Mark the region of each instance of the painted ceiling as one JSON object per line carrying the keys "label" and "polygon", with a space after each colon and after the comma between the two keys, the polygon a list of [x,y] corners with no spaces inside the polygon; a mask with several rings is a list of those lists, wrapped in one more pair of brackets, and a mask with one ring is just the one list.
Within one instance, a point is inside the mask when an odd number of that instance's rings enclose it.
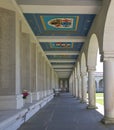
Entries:
{"label": "painted ceiling", "polygon": [[95,14],[64,14],[66,15],[59,14],[53,15],[55,14],[35,14],[25,13],[24,15],[33,31],[36,36],[67,36],[85,36],[87,35],[92,23],[95,16]]}
{"label": "painted ceiling", "polygon": [[62,50],[70,51],[80,51],[83,45],[83,43],[81,42],[78,43],[74,42],[76,43],[72,42],[40,42],[40,44],[42,47],[44,51],[64,51]]}
{"label": "painted ceiling", "polygon": [[[71,36],[75,37],[77,36],[84,37],[82,36],[86,37],[89,31],[93,21],[95,17],[95,14],[47,14],[29,13],[24,13],[24,15],[30,26],[36,37],[37,36],[46,36],[44,37],[53,36]],[[47,42],[40,42],[40,44],[44,52],[53,52],[53,53],[49,55],[47,53],[46,55],[53,67],[53,68],[57,70],[58,69],[62,71],[63,67],[64,68],[66,69],[67,79],[69,77],[71,72],[70,71],[68,75],[67,69],[74,68],[73,67],[78,57],[78,55],[76,54],[69,54],[69,52],[80,52],[84,44],[84,42],[72,42],[62,41],[58,42],[56,41],[48,42],[48,40],[47,38]],[[71,62],[67,62],[67,60],[71,60]],[[61,53],[63,52],[67,52],[65,54]],[[54,54],[54,52],[59,54]],[[57,61],[59,60],[60,62]],[[62,78],[64,78],[63,76]]]}

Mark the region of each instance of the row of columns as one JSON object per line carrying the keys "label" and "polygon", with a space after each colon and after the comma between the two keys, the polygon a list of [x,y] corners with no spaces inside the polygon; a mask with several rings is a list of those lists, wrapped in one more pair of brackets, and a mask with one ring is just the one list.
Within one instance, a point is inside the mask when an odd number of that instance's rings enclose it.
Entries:
{"label": "row of columns", "polygon": [[[95,78],[95,68],[93,67],[88,67],[88,72],[86,72],[77,73],[76,68],[75,69],[72,74],[70,78],[69,83],[70,88],[69,89],[73,96],[74,96],[82,102],[87,102],[87,84],[88,86],[88,109],[96,109],[96,100],[95,93],[96,95]],[[103,73],[104,85],[104,116],[102,120],[101,121],[106,124],[114,124],[114,63],[113,59],[109,58],[110,59],[106,58],[106,60],[104,57],[103,65],[103,69],[104,69]],[[88,73],[88,77],[87,78],[87,73]],[[88,83],[87,81],[88,78]]]}
{"label": "row of columns", "polygon": [[[41,100],[47,96],[51,95],[53,92],[53,87],[58,87],[58,78],[56,74],[49,64],[41,49],[38,44],[32,41],[31,42],[31,37],[30,32],[22,32],[22,26],[20,21],[16,21],[16,16],[14,11],[11,11],[6,9],[0,8],[0,110],[11,109],[19,109],[23,107],[25,102],[26,103],[31,103],[35,100]],[[28,90],[29,94],[26,99],[23,99],[22,94],[24,90]],[[53,81],[52,83],[52,79],[53,77]]]}
{"label": "row of columns", "polygon": [[70,78],[70,91],[74,97],[75,96],[78,100],[79,98],[82,103],[87,102],[87,90],[88,92],[88,101],[89,105],[88,103],[88,108],[94,109],[95,107],[96,109],[95,95],[96,91],[95,90],[95,78],[94,71],[96,70],[92,69],[88,69],[88,91],[87,88],[87,72],[85,72],[77,73],[76,68],[75,69],[72,74]]}

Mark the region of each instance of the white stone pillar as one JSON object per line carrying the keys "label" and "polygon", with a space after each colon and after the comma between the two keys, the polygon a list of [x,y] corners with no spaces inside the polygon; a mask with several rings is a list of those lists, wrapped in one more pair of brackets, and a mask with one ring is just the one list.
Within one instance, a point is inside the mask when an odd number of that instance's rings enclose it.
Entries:
{"label": "white stone pillar", "polygon": [[42,75],[41,73],[42,79],[42,83],[41,81],[42,85],[41,84],[42,88],[42,93],[41,91],[42,95],[41,93],[42,97],[42,99],[46,96],[43,94],[45,94],[44,81],[44,62],[45,64],[44,60],[44,56],[42,55],[41,59],[42,58],[41,62],[42,61],[41,71]]}
{"label": "white stone pillar", "polygon": [[31,65],[30,68],[30,78],[31,76],[30,81],[30,83],[31,87],[30,85],[32,94],[32,100],[37,100],[37,95],[38,97],[37,92],[36,79],[36,44],[35,43],[31,43],[31,53],[30,62],[31,60],[30,65]]}
{"label": "white stone pillar", "polygon": [[50,83],[49,92],[49,96],[52,92],[52,69],[51,66],[49,72],[50,70]]}
{"label": "white stone pillar", "polygon": [[74,72],[72,72],[72,95],[75,96],[75,95],[74,92],[75,94],[74,87]]}
{"label": "white stone pillar", "polygon": [[48,82],[47,95],[50,95],[51,83],[50,79],[51,81],[51,73],[49,64],[47,62],[48,71],[47,72]]}
{"label": "white stone pillar", "polygon": [[82,76],[78,75],[78,99],[82,100],[82,87],[81,84],[82,86],[81,81],[81,77]]}
{"label": "white stone pillar", "polygon": [[38,45],[36,48],[36,100],[39,100],[40,98],[40,53]]}
{"label": "white stone pillar", "polygon": [[39,96],[39,100],[43,99],[42,98],[42,55],[40,51],[39,53],[39,61],[38,66],[39,64],[38,69],[39,74],[38,72],[37,76],[38,74],[38,84]]}
{"label": "white stone pillar", "polygon": [[73,96],[73,74],[71,75],[71,79],[70,83],[71,85],[70,84],[71,88],[71,93]]}
{"label": "white stone pillar", "polygon": [[51,95],[53,92],[53,84],[52,86],[53,82],[52,79],[53,81],[52,75],[53,77],[52,72],[53,71],[52,68],[50,68],[50,87],[49,94]]}
{"label": "white stone pillar", "polygon": [[25,100],[24,98],[24,102],[27,103],[32,103],[32,99],[31,86],[31,71],[30,73],[31,69],[30,68],[31,64],[30,59],[31,61],[30,55],[31,55],[30,51],[31,53],[30,47],[31,49],[30,36],[30,35],[26,33],[21,33],[21,41],[20,45],[21,49],[21,56],[20,54],[21,58],[21,85],[22,93],[25,89],[26,90],[30,93],[29,94]]}
{"label": "white stone pillar", "polygon": [[103,69],[104,73],[104,117],[102,121],[104,122],[102,123],[109,124],[114,124],[114,59],[108,59],[110,60],[105,60],[103,63],[104,71]]}
{"label": "white stone pillar", "polygon": [[20,44],[19,46],[20,40],[20,22],[18,21],[16,21],[16,17],[15,12],[1,8],[0,9],[0,110],[17,109],[19,109],[23,107],[23,100],[20,87]]}
{"label": "white stone pillar", "polygon": [[76,96],[76,92],[75,79],[75,72],[73,70],[73,94],[74,98]]}
{"label": "white stone pillar", "polygon": [[94,75],[95,71],[95,68],[93,67],[89,68],[91,67],[88,67],[88,98],[89,102],[88,100],[89,103],[87,108],[90,109],[96,109],[97,108],[96,105],[96,94],[95,81],[95,73]]}
{"label": "white stone pillar", "polygon": [[82,101],[83,103],[87,101],[87,73],[85,72],[83,73],[82,71]]}
{"label": "white stone pillar", "polygon": [[76,95],[76,98],[80,97],[78,95],[78,79],[76,74],[75,79],[75,85],[76,91],[75,89],[76,93],[75,91]]}
{"label": "white stone pillar", "polygon": [[75,97],[78,98],[78,87],[77,78],[76,67],[74,71],[75,84]]}
{"label": "white stone pillar", "polygon": [[47,87],[46,81],[47,77],[46,76],[46,62],[44,58],[44,97],[48,96],[47,95],[47,90],[46,85]]}

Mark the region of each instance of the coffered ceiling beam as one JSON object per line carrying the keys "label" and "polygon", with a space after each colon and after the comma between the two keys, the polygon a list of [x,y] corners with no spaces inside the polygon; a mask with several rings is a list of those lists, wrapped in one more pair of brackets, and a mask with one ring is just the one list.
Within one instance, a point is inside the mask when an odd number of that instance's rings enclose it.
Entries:
{"label": "coffered ceiling beam", "polygon": [[59,0],[60,1],[56,0],[52,1],[50,0],[46,1],[48,0],[31,0],[33,1],[29,0],[17,0],[17,1],[20,5],[23,12],[26,13],[33,13],[48,14],[46,13],[51,14],[76,14],[74,13],[81,14],[97,14],[100,9],[102,1],[98,0],[85,0],[87,1],[83,0],[79,1],[75,0],[77,1],[71,0],[72,1],[64,0],[66,1],[62,0],[63,1]]}
{"label": "coffered ceiling beam", "polygon": [[48,55],[79,55],[79,52],[77,51],[45,51],[45,54]]}
{"label": "coffered ceiling beam", "polygon": [[52,65],[53,68],[73,68],[73,65]]}
{"label": "coffered ceiling beam", "polygon": [[71,63],[77,61],[74,59],[53,59],[49,60],[51,63]]}
{"label": "coffered ceiling beam", "polygon": [[74,36],[76,37],[72,36],[61,36],[63,37],[59,36],[37,36],[38,41],[41,42],[85,42],[86,38],[87,37],[76,36],[78,37]]}
{"label": "coffered ceiling beam", "polygon": [[57,72],[71,72],[73,70],[71,69],[53,69]]}

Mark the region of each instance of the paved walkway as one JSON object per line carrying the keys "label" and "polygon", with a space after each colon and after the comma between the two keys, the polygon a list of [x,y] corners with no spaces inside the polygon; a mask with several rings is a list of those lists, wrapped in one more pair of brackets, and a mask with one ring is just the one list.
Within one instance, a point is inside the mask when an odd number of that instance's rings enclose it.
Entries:
{"label": "paved walkway", "polygon": [[94,110],[90,110],[86,109],[87,105],[88,104],[83,104],[81,103],[70,95],[71,94],[68,93],[64,94],[59,95],[61,96],[56,97],[50,102],[42,109],[37,113],[29,120],[24,124],[23,124],[21,128],[17,129],[20,130],[114,130],[114,125],[103,125],[100,121],[103,117],[98,111]]}

